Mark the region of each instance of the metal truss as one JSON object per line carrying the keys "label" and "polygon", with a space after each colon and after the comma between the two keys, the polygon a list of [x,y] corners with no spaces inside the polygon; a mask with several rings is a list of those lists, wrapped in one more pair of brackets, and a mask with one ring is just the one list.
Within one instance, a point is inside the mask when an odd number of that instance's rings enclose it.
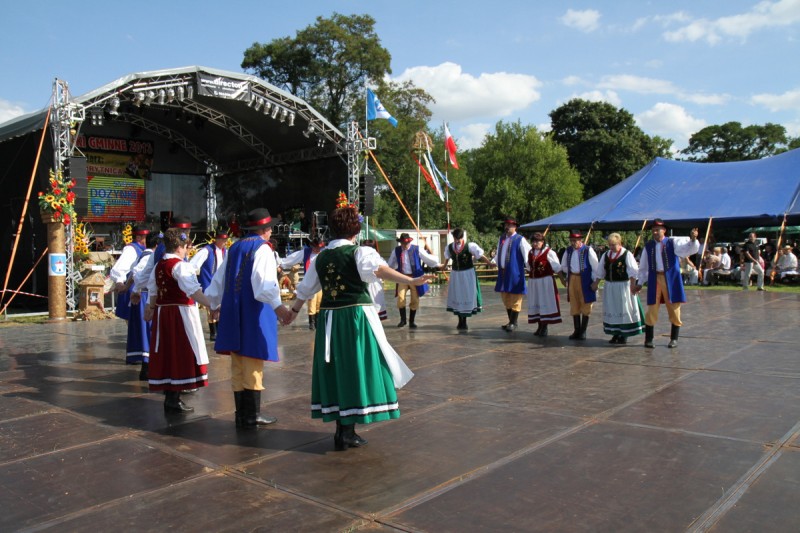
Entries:
{"label": "metal truss", "polygon": [[157,122],[153,121],[135,113],[127,113],[121,112],[116,118],[117,121],[130,123],[167,139],[183,148],[191,157],[207,166],[217,164],[212,157],[191,141],[180,133]]}
{"label": "metal truss", "polygon": [[346,147],[348,172],[348,200],[352,203],[358,205],[359,199],[359,190],[361,171],[361,162],[368,150],[375,150],[376,146],[376,139],[371,137],[366,139],[360,132],[359,127],[357,122],[352,122],[348,124]]}

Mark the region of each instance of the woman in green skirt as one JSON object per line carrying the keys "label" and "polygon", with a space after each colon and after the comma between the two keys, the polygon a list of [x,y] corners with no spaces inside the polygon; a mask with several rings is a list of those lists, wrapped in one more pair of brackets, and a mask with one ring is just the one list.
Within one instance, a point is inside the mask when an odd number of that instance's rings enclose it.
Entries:
{"label": "woman in green skirt", "polygon": [[355,433],[355,423],[365,424],[397,418],[400,414],[396,391],[414,376],[388,342],[368,289],[368,283],[381,279],[419,286],[429,280],[433,275],[410,278],[389,267],[375,249],[354,244],[361,227],[361,218],[356,208],[345,204],[329,215],[329,227],[334,238],[314,260],[296,290],[297,298],[291,309],[295,318],[306,300],[322,289],[322,296],[318,327],[316,331],[312,376],[311,410],[313,418],[336,422],[334,441],[336,451],[364,445],[368,442]]}

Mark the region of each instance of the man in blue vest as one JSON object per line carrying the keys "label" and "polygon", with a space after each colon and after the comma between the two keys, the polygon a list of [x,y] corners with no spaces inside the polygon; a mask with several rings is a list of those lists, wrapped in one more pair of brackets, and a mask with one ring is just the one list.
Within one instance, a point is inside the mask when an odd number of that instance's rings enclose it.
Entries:
{"label": "man in blue vest", "polygon": [[261,394],[263,388],[263,361],[278,362],[278,322],[289,323],[293,318],[290,312],[282,303],[277,277],[277,266],[273,252],[268,243],[276,220],[271,217],[267,209],[259,208],[251,211],[243,226],[249,233],[232,245],[205,293],[214,312],[215,318],[219,317],[215,352],[231,356],[231,385],[233,390],[236,409],[235,419],[237,428],[255,428],[277,422],[276,417],[260,416]]}
{"label": "man in blue vest", "polygon": [[[133,241],[129,244],[123,247],[120,257],[115,263],[110,272],[110,278],[115,284],[115,291],[118,295],[116,305],[115,314],[120,318],[127,320],[130,318],[130,301],[133,284],[132,269],[134,265],[138,263],[139,259],[146,248],[146,240],[149,233],[149,229],[143,226],[136,226],[133,230]],[[139,304],[137,299],[134,305]]]}
{"label": "man in blue vest", "polygon": [[[387,261],[388,266],[412,278],[422,276],[424,272],[422,262],[432,268],[441,268],[441,265],[436,257],[425,249],[412,244],[413,238],[407,233],[402,233],[397,240],[400,244],[395,249]],[[416,287],[411,285],[398,283],[396,286],[397,304],[401,319],[396,327],[404,327],[408,322],[409,328],[418,328],[415,319],[419,306],[419,297],[427,293],[429,287],[427,283]],[[409,291],[411,295],[410,302],[410,313],[407,323],[406,306],[406,295]]]}
{"label": "man in blue vest", "polygon": [[517,322],[522,306],[523,297],[527,291],[525,267],[531,246],[523,236],[516,232],[519,225],[514,217],[507,217],[504,222],[504,232],[499,241],[496,255],[493,261],[498,266],[498,275],[495,287],[495,292],[499,292],[508,316],[508,323],[502,326],[505,331],[511,332],[518,328]]}
{"label": "man in blue vest", "polygon": [[[200,247],[195,255],[191,258],[190,262],[198,274],[198,280],[201,286],[204,291],[208,288],[214,275],[224,259],[226,251],[228,236],[227,232],[221,231],[217,231],[213,234],[214,242],[206,244]],[[217,324],[209,311],[208,315],[209,333],[209,340],[213,342],[216,338]]]}
{"label": "man in blue vest", "polygon": [[[324,241],[318,237],[311,238],[308,244],[301,249],[285,257],[280,263],[281,269],[288,270],[295,265],[303,264],[302,265],[304,275],[308,270],[312,260],[318,255],[324,246]],[[317,326],[317,318],[322,297],[322,291],[318,291],[313,298],[308,300],[308,307],[309,329],[314,331]]]}
{"label": "man in blue vest", "polygon": [[584,244],[582,233],[578,230],[571,230],[569,237],[570,245],[562,257],[560,274],[562,282],[567,288],[568,300],[570,304],[570,313],[573,318],[574,331],[568,338],[572,340],[585,340],[590,316],[593,304],[596,300],[596,293],[592,288],[593,281],[592,276],[598,267],[598,259],[595,250]]}
{"label": "man in blue vest", "polygon": [[679,262],[679,258],[696,254],[699,250],[698,229],[693,227],[689,237],[665,237],[667,228],[663,220],[655,219],[650,227],[653,239],[647,242],[641,256],[637,284],[633,289],[637,294],[646,282],[648,287],[647,292],[647,310],[645,316],[645,347],[654,349],[654,327],[657,322],[660,304],[663,302],[667,308],[671,325],[671,339],[667,347],[676,348],[681,324],[680,307],[686,300]]}

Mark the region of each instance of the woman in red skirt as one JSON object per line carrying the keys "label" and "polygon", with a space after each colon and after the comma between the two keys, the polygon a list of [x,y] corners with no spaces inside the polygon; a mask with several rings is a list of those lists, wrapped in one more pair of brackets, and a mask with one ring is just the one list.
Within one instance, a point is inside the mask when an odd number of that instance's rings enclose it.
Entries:
{"label": "woman in red skirt", "polygon": [[169,413],[183,413],[193,411],[192,407],[186,406],[180,399],[180,392],[208,385],[207,371],[208,357],[197,302],[210,308],[210,304],[203,293],[194,268],[185,259],[191,243],[187,229],[171,228],[164,233],[165,254],[153,270],[148,285],[150,297],[145,318],[152,317],[151,347],[148,384],[151,391],[165,391],[164,410]]}

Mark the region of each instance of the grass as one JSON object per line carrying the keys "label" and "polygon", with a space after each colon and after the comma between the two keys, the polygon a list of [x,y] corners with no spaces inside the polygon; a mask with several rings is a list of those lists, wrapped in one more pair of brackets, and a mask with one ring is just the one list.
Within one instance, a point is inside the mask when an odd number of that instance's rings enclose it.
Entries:
{"label": "grass", "polygon": [[12,315],[3,315],[0,319],[0,328],[9,326],[32,325],[48,323],[49,317],[47,314],[40,315],[18,316]]}

